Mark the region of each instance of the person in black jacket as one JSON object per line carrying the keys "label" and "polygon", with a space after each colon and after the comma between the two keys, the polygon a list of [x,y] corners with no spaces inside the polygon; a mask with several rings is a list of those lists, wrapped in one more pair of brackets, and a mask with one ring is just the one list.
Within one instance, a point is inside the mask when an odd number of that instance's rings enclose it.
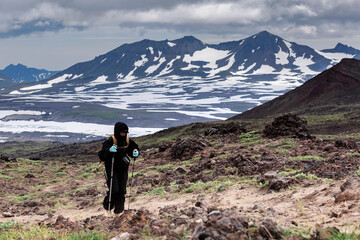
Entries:
{"label": "person in black jacket", "polygon": [[[135,159],[139,154],[139,148],[137,144],[131,139],[127,136],[128,132],[128,127],[125,123],[121,122],[116,122],[114,129],[114,135],[110,136],[103,144],[101,151],[99,153],[100,160],[105,162],[105,167],[107,179],[107,185],[109,189],[104,199],[103,205],[105,209],[109,211],[114,208],[114,213],[117,215],[123,212],[125,203],[126,188],[128,177],[128,170],[130,161],[129,157],[133,157],[135,161]],[[109,210],[109,202],[111,203]],[[112,169],[112,163],[114,164]],[[110,173],[113,171],[113,174]]]}

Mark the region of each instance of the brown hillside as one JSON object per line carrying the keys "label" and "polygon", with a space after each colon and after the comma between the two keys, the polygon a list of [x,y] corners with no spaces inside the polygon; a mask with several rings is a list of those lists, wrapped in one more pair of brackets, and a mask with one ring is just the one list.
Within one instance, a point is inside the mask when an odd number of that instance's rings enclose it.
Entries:
{"label": "brown hillside", "polygon": [[[360,97],[359,93],[360,89],[360,61],[353,59],[343,59],[340,63],[311,79],[299,87],[266,103],[254,108],[239,115],[234,116],[230,119],[241,119],[258,118],[275,115],[288,112],[295,112],[305,114],[320,110],[323,111],[328,111],[334,108],[335,106],[360,103]],[[319,114],[326,114],[326,112],[316,112]]]}

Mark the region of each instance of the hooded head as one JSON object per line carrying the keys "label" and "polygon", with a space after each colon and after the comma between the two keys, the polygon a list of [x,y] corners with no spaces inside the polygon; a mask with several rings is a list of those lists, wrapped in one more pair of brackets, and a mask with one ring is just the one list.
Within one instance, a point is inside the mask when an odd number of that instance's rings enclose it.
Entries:
{"label": "hooded head", "polygon": [[114,129],[114,133],[115,137],[119,143],[122,142],[126,141],[126,135],[121,137],[120,132],[128,133],[128,127],[125,123],[121,122],[117,122],[115,125]]}

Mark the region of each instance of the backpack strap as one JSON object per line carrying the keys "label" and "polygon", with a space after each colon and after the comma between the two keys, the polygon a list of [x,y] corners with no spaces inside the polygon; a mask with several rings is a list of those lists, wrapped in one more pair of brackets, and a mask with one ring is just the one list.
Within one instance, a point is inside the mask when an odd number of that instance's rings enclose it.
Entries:
{"label": "backpack strap", "polygon": [[[126,134],[126,146],[119,147],[122,148],[127,148],[129,146],[130,140],[128,136]],[[111,138],[113,139],[113,145],[117,145],[117,140],[114,135],[112,135],[108,137],[108,139]]]}

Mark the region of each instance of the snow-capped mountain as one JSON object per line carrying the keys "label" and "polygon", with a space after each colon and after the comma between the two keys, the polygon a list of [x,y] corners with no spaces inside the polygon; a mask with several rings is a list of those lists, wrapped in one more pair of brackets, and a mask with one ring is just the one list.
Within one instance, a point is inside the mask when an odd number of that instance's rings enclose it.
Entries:
{"label": "snow-capped mountain", "polygon": [[350,46],[345,45],[340,43],[338,43],[335,48],[331,49],[326,49],[322,50],[322,52],[327,53],[331,53],[348,54],[353,55],[353,58],[358,59],[360,59],[360,50],[354,48]]}
{"label": "snow-capped mountain", "polygon": [[[318,51],[307,46],[287,41],[268,32],[264,31],[242,40],[217,44],[206,44],[195,38],[190,36],[171,41],[167,40],[157,41],[145,40],[131,44],[125,44],[113,50],[90,61],[76,64],[47,80],[47,86],[44,81],[36,87],[22,88],[20,92],[27,92],[27,90],[53,91],[57,92],[59,89],[77,92],[84,87],[88,90],[103,88],[108,84],[138,79],[153,78],[168,78],[172,79],[189,78],[209,79],[218,78],[226,79],[235,77],[246,78],[262,75],[270,75],[279,80],[303,82],[313,76],[329,68],[344,58],[359,58],[359,50],[339,44],[333,49]],[[6,75],[12,77],[11,73]]]}
{"label": "snow-capped mountain", "polygon": [[59,72],[57,71],[50,71],[43,69],[30,68],[24,65],[20,64],[15,65],[11,64],[4,69],[0,71],[0,72],[4,74],[10,78],[16,83],[27,82],[35,82],[49,78]]}
{"label": "snow-capped mountain", "polygon": [[[154,41],[146,40],[130,44],[125,44],[105,54],[94,58],[93,60],[76,64],[48,79],[34,83],[28,83],[3,90],[0,96],[0,110],[10,106],[16,109],[37,111],[43,113],[30,118],[40,120],[66,122],[73,121],[91,123],[112,124],[116,121],[122,120],[135,127],[165,128],[193,122],[226,119],[272,99],[302,84],[309,79],[338,63],[341,59],[358,57],[357,49],[337,47],[332,50],[319,51],[307,46],[285,40],[268,32],[264,31],[241,40],[216,44],[207,44],[191,36],[175,40]],[[27,118],[13,114],[6,117],[7,121]],[[11,125],[3,126],[11,129]]]}

